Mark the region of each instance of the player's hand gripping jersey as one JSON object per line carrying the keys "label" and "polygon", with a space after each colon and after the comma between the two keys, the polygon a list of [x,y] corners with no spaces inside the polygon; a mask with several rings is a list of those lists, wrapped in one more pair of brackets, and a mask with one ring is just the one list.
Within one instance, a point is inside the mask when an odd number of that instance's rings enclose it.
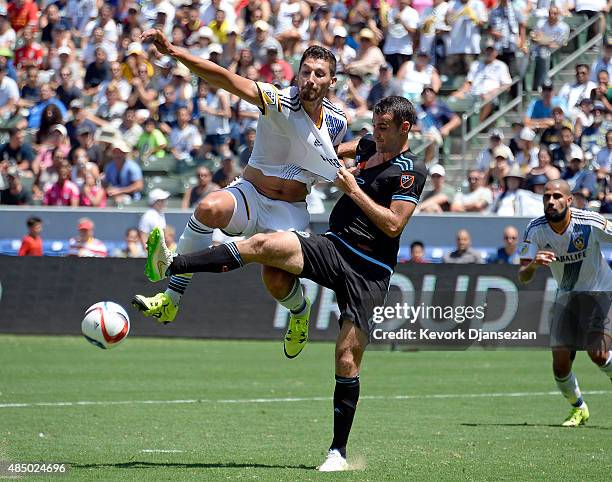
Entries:
{"label": "player's hand gripping jersey", "polygon": [[526,230],[524,240],[519,250],[521,259],[533,260],[539,250],[548,250],[555,253],[555,259],[550,266],[553,275],[560,289],[564,291],[612,291],[612,271],[603,257],[600,246],[600,242],[612,242],[612,224],[598,213],[571,208],[571,222],[563,234],[558,234],[552,229],[544,216],[535,219],[530,222]]}
{"label": "player's hand gripping jersey", "polygon": [[309,186],[321,180],[333,181],[340,166],[334,147],[340,144],[347,130],[347,119],[343,112],[325,98],[320,120],[316,125],[304,110],[299,97],[298,88],[294,86],[279,90],[271,84],[256,82],[263,105],[258,123],[256,141],[248,164],[260,170],[266,175],[303,182]]}

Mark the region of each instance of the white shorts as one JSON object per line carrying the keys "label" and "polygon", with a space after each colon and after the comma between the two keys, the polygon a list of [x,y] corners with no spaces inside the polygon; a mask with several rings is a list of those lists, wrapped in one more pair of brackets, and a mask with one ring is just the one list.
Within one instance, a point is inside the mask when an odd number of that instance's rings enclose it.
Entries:
{"label": "white shorts", "polygon": [[242,179],[238,179],[224,189],[234,197],[235,201],[234,213],[228,226],[222,231],[229,236],[241,236],[248,237],[258,233],[295,230],[300,231],[306,231],[310,222],[310,218],[305,201],[291,203],[284,201],[271,199],[259,193],[249,181]]}

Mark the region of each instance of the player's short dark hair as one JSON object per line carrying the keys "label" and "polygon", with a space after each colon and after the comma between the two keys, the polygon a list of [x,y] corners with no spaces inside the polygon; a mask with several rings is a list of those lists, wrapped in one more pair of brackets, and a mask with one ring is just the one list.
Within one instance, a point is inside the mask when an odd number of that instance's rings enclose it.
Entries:
{"label": "player's short dark hair", "polygon": [[27,227],[30,228],[38,224],[42,224],[42,220],[38,217],[34,216],[31,217],[29,217],[26,222]]}
{"label": "player's short dark hair", "polygon": [[305,60],[310,58],[317,59],[321,59],[328,62],[329,66],[330,74],[333,78],[336,73],[336,59],[333,53],[328,49],[324,47],[316,45],[314,45],[307,48],[304,52],[300,61],[299,68],[300,70]]}
{"label": "player's short dark hair", "polygon": [[382,115],[390,112],[393,116],[393,121],[398,127],[405,121],[409,122],[411,127],[415,125],[417,120],[417,114],[414,106],[410,101],[403,97],[397,96],[390,96],[380,99],[375,105],[373,111],[375,115]]}
{"label": "player's short dark hair", "polygon": [[422,247],[420,248],[424,249],[424,243],[421,241],[420,241],[416,240],[418,241],[413,241],[410,245],[410,250],[414,249],[416,247]]}

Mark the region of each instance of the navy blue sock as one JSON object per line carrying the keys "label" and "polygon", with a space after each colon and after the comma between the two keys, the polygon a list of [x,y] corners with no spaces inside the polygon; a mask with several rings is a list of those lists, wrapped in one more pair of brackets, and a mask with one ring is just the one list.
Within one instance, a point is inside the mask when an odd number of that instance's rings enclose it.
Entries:
{"label": "navy blue sock", "polygon": [[228,243],[211,247],[199,252],[176,256],[167,271],[167,274],[174,275],[201,272],[209,272],[220,273],[230,271],[245,266],[241,258],[235,243]]}
{"label": "navy blue sock", "polygon": [[579,397],[575,403],[571,405],[577,408],[581,406],[583,403],[583,398],[581,397]]}
{"label": "navy blue sock", "polygon": [[346,458],[346,447],[357,405],[359,397],[360,385],[358,376],[354,377],[343,377],[336,375],[335,378],[336,382],[333,401],[334,411],[334,437],[330,449],[335,449],[339,451],[344,458]]}

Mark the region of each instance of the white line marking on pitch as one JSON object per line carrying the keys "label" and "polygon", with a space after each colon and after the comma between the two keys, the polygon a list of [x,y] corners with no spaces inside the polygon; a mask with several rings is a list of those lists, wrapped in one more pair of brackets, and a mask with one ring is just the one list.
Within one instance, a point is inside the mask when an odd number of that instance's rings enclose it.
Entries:
{"label": "white line marking on pitch", "polygon": [[144,449],[140,451],[143,453],[182,453],[185,451],[181,450],[163,449]]}
{"label": "white line marking on pitch", "polygon": [[[263,398],[241,399],[189,399],[167,400],[134,400],[112,401],[92,401],[56,402],[10,403],[0,404],[0,408],[56,407],[84,406],[93,405],[131,405],[154,404],[192,404],[203,403],[216,404],[265,403],[299,402],[320,401],[331,401],[332,397],[287,397],[285,398]],[[432,399],[467,398],[490,398],[513,397],[552,396],[560,395],[559,391],[550,391],[546,392],[522,392],[455,394],[438,394],[404,395],[387,396],[367,395],[361,396],[360,399],[373,400],[409,400]],[[611,395],[612,391],[608,390],[582,392],[586,395]]]}

